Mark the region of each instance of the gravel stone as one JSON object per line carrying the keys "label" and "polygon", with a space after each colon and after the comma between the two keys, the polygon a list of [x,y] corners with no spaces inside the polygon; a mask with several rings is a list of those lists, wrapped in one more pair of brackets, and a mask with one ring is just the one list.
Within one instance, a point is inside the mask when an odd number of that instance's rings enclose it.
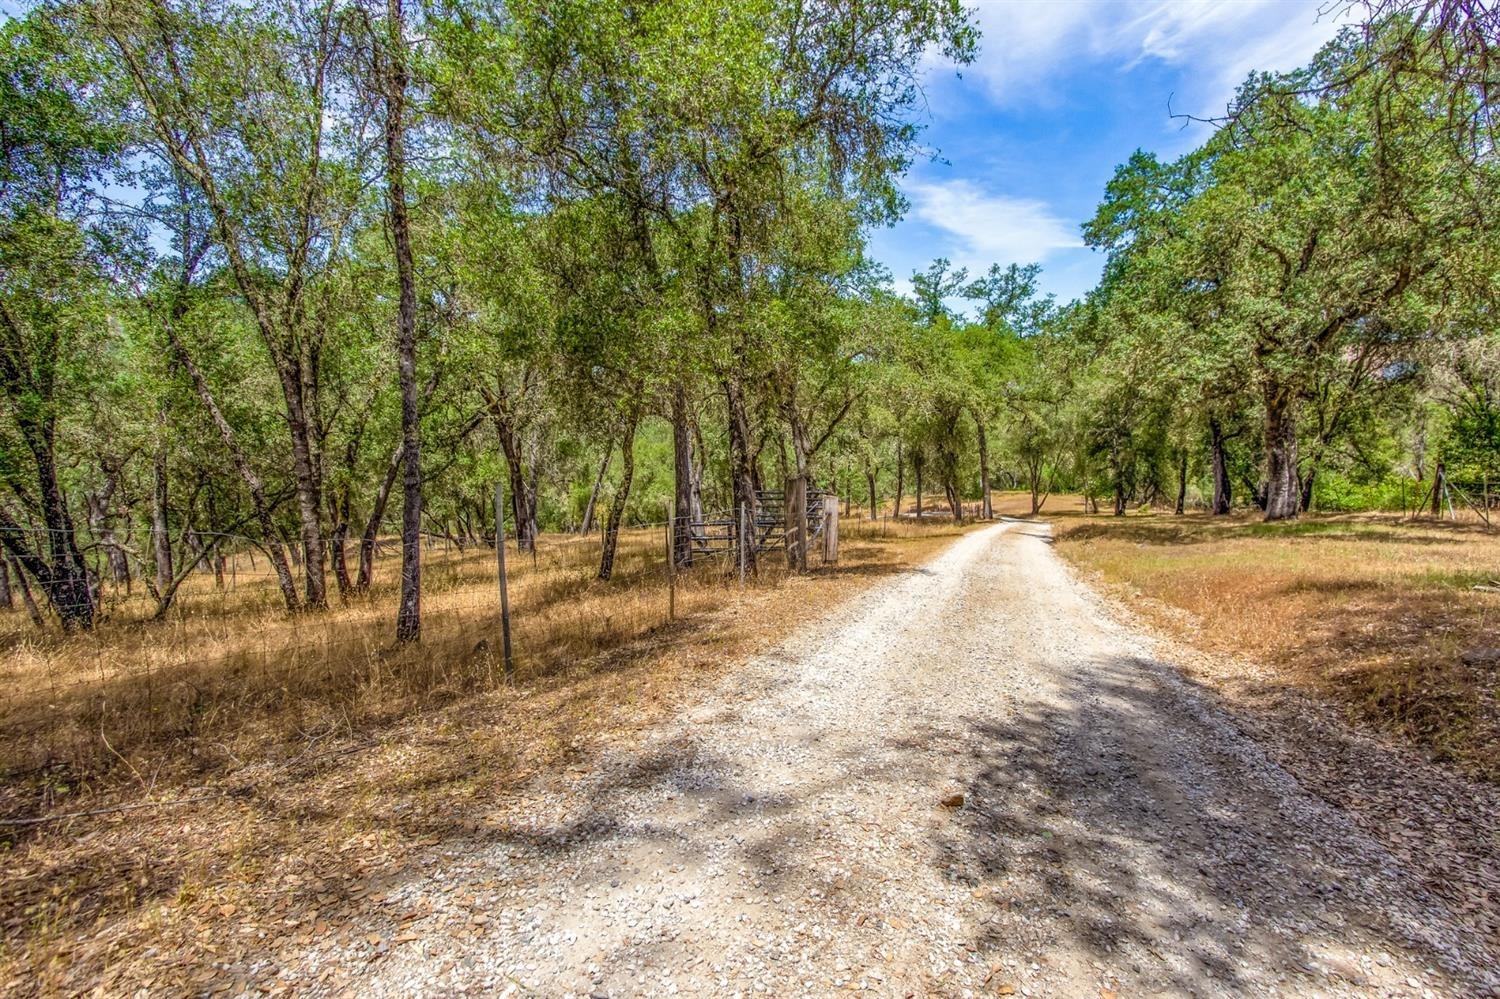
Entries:
{"label": "gravel stone", "polygon": [[[413,935],[350,978],[364,996],[450,995],[473,989],[554,996],[821,995],[852,990],[895,995],[1500,995],[1499,960],[1347,815],[1304,790],[1199,689],[1158,656],[1154,642],[1120,619],[1051,552],[1046,524],[1007,521],[963,536],[929,564],[884,581],[725,677],[643,745],[615,748],[586,774],[548,775],[489,818],[499,834],[476,852],[415,864],[391,900],[431,913],[406,927]],[[363,962],[356,943],[347,954],[308,953],[307,965]],[[479,904],[494,918],[475,924]]]}

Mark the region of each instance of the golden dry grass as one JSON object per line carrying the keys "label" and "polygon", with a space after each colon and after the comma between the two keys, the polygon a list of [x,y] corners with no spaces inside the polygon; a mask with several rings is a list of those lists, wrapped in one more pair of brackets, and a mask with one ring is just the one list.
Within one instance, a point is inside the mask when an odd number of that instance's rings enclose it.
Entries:
{"label": "golden dry grass", "polygon": [[1074,514],[1057,517],[1058,550],[1068,558],[1119,588],[1153,621],[1206,650],[1240,655],[1268,666],[1279,683],[1343,705],[1356,720],[1412,742],[1489,779],[1500,779],[1500,707],[1496,680],[1500,670],[1500,594],[1473,588],[1500,578],[1500,535],[1484,532],[1477,523],[1404,519],[1386,515],[1314,515],[1293,523],[1266,524],[1248,514],[1220,519],[1201,514],[1138,513],[1122,518]]}
{"label": "golden dry grass", "polygon": [[[424,636],[420,649],[398,649],[392,644],[395,559],[380,562],[371,592],[316,614],[287,615],[267,574],[252,575],[242,556],[234,582],[216,590],[211,574],[193,578],[166,622],[148,622],[151,605],[142,597],[110,603],[105,624],[92,634],[67,636],[53,629],[39,634],[21,612],[0,617],[0,772],[12,773],[47,764],[88,771],[141,747],[211,738],[220,752],[232,755],[241,732],[258,742],[273,728],[284,737],[406,709],[411,697],[446,697],[503,679],[494,550],[474,547],[463,553],[444,545],[424,555]],[[517,678],[523,681],[647,635],[667,622],[669,600],[663,529],[643,528],[623,532],[612,581],[597,581],[598,537],[544,536],[535,556],[511,551],[508,568]],[[724,557],[715,555],[678,578],[677,609],[684,616],[722,605],[739,586]],[[845,524],[844,537],[894,540],[942,528],[933,523]],[[780,554],[763,557],[758,586],[775,585],[787,574]]]}
{"label": "golden dry grass", "polygon": [[268,957],[322,935],[359,935],[364,916],[384,903],[381,889],[423,850],[476,848],[502,835],[484,816],[531,781],[565,779],[602,747],[627,744],[716,674],[870,583],[934,553],[962,530],[946,523],[844,523],[840,563],[798,578],[767,557],[762,575],[741,590],[733,576],[706,565],[681,582],[677,620],[668,622],[661,535],[654,529],[630,532],[619,576],[606,584],[590,578],[598,541],[548,537],[535,566],[511,553],[517,672],[507,681],[481,640],[497,647],[492,551],[434,554],[428,576],[426,639],[420,649],[388,654],[393,595],[387,582],[359,604],[290,619],[241,576],[235,592],[216,594],[210,578],[185,600],[179,619],[151,626],[120,612],[93,637],[10,634],[0,667],[11,692],[0,736],[12,775],[0,792],[0,817],[17,818],[129,807],[42,825],[0,827],[1,993],[106,992],[197,992],[235,984],[212,966],[258,952]]}

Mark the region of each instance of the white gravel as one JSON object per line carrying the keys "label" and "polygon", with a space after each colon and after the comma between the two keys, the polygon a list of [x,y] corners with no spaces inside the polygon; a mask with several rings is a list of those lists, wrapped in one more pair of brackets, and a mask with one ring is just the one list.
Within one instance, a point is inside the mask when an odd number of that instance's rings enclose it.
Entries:
{"label": "white gravel", "polygon": [[[390,897],[400,908],[431,913],[407,924],[378,959],[362,965],[349,982],[359,994],[820,995],[859,988],[881,995],[1321,995],[1500,995],[1497,962],[1341,812],[1307,794],[1136,634],[1120,624],[1051,552],[1044,524],[1008,522],[966,535],[929,564],[881,584],[727,677],[643,748],[616,751],[591,773],[555,775],[506,808],[501,843],[467,855],[438,849]],[[308,952],[304,972],[342,962],[340,955]]]}

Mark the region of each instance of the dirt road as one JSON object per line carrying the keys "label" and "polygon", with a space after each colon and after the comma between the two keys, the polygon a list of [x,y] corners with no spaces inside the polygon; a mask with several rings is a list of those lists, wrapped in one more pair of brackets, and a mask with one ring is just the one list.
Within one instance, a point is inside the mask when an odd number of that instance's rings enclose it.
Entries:
{"label": "dirt road", "polygon": [[[424,912],[356,982],[362,994],[505,992],[548,995],[824,995],[860,987],[881,995],[1485,994],[1496,987],[1494,956],[1460,933],[1441,906],[1409,886],[1398,865],[1339,812],[1306,794],[1200,692],[1154,656],[1151,641],[1121,625],[1051,552],[1044,524],[1004,523],[966,535],[927,566],[891,579],[706,691],[698,706],[645,746],[615,753],[595,772],[556,776],[500,818],[504,836],[480,854],[438,854],[393,894],[402,909]],[[309,952],[306,973],[331,956]]]}

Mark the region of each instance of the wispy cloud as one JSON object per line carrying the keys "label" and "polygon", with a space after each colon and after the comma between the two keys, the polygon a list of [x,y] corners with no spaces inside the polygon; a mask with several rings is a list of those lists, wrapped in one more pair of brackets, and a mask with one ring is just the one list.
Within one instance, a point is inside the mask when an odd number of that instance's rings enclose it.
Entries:
{"label": "wispy cloud", "polygon": [[1189,92],[1178,96],[1185,109],[1198,113],[1219,111],[1251,70],[1284,71],[1305,63],[1336,32],[1341,22],[1331,15],[1320,16],[1320,0],[1000,0],[979,0],[977,8],[982,37],[980,57],[965,73],[979,80],[993,100],[1005,106],[1050,102],[1059,78],[1085,62],[1115,65],[1125,71],[1152,59],[1184,69]]}
{"label": "wispy cloud", "polygon": [[1082,246],[1076,225],[1059,217],[1045,202],[986,192],[969,180],[957,179],[939,182],[909,180],[903,187],[912,204],[912,216],[948,235],[942,248],[955,263],[977,271],[992,263],[1043,262],[1057,251]]}

